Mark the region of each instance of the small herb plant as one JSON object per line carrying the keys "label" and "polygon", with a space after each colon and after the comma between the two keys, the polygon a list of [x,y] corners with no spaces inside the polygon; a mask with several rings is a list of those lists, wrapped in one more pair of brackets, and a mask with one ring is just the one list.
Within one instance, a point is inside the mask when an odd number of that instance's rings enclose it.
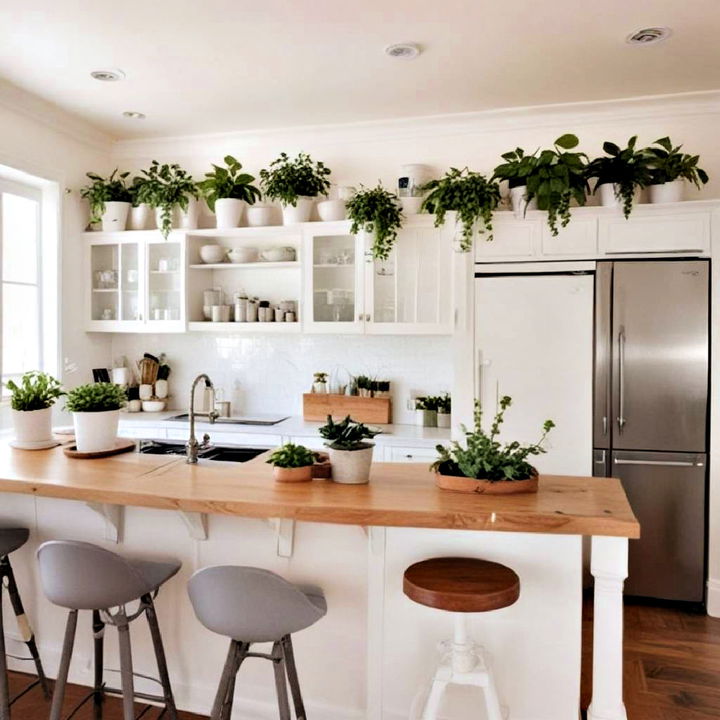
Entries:
{"label": "small herb plant", "polygon": [[435,226],[439,227],[444,223],[446,212],[456,211],[458,219],[462,224],[462,234],[459,246],[461,251],[468,252],[472,248],[473,232],[477,225],[480,232],[488,232],[487,240],[492,241],[492,214],[500,202],[500,192],[497,180],[486,178],[483,174],[471,171],[467,167],[461,170],[452,167],[442,178],[433,180],[426,184],[422,190],[430,191],[423,203],[422,209],[435,215]]}
{"label": "small herb plant", "polygon": [[65,409],[70,412],[101,412],[121,409],[125,405],[127,398],[125,390],[119,386],[112,383],[94,383],[76,387],[68,392]]}
{"label": "small herb plant", "polygon": [[315,383],[326,383],[328,378],[328,373],[324,372],[315,372],[313,375],[313,379]]}
{"label": "small herb plant", "polygon": [[541,437],[536,444],[522,445],[516,441],[502,444],[497,438],[504,420],[504,413],[512,405],[512,399],[508,396],[503,396],[500,400],[499,407],[492,424],[489,434],[482,429],[482,412],[479,401],[475,402],[474,421],[474,429],[468,430],[464,425],[460,426],[465,437],[465,447],[461,446],[457,441],[451,443],[450,447],[437,445],[439,456],[430,469],[445,475],[460,476],[487,480],[491,482],[525,480],[536,474],[536,469],[527,461],[530,456],[538,455],[546,452],[542,446],[548,434],[555,425],[552,420],[546,420],[543,424]]}
{"label": "small herb plant", "polygon": [[152,207],[160,210],[160,231],[166,240],[172,228],[172,211],[175,206],[179,206],[184,212],[188,209],[189,197],[198,198],[198,187],[190,175],[177,164],[159,164],[157,160],[153,160],[149,169],[141,171],[147,180],[147,190],[145,190],[147,200]]}
{"label": "small herb plant", "polygon": [[107,179],[95,173],[91,172],[85,173],[91,182],[80,190],[80,196],[88,201],[90,208],[90,224],[100,222],[105,210],[105,202],[131,202],[131,195],[126,183],[129,172],[119,173],[116,168]]}
{"label": "small herb plant", "polygon": [[279,200],[282,204],[295,206],[298,198],[303,196],[314,197],[321,195],[327,195],[330,185],[328,178],[332,171],[321,162],[314,162],[308,154],[300,153],[292,160],[284,151],[277,159],[270,163],[269,168],[260,170],[260,183],[265,194],[269,199]]}
{"label": "small herb plant", "polygon": [[326,424],[319,429],[320,436],[325,439],[328,447],[335,450],[350,451],[364,449],[372,446],[373,444],[365,441],[373,438],[382,431],[372,429],[361,423],[353,421],[349,415],[342,421],[337,424],[328,414]]}
{"label": "small herb plant", "polygon": [[674,146],[668,136],[657,140],[646,150],[650,157],[651,179],[651,184],[663,184],[679,179],[683,179],[689,181],[699,189],[708,182],[709,178],[706,172],[698,166],[699,156],[681,152],[682,145]]}
{"label": "small herb plant", "polygon": [[253,175],[241,172],[242,166],[231,154],[224,157],[225,167],[213,164],[213,171],[206,173],[204,179],[198,183],[198,188],[206,200],[211,211],[215,212],[215,200],[220,199],[240,199],[251,205],[261,198],[261,191],[251,183],[256,179]]}
{"label": "small herb plant", "polygon": [[65,394],[59,381],[50,375],[39,371],[31,371],[22,375],[19,386],[12,380],[7,381],[6,386],[11,392],[11,406],[14,411],[30,411],[46,409],[51,407],[59,397]]}
{"label": "small herb plant", "polygon": [[650,168],[650,155],[646,149],[636,149],[637,135],[629,139],[627,146],[622,149],[614,143],[607,141],[602,144],[606,155],[592,160],[588,165],[586,171],[587,178],[597,178],[596,190],[601,184],[614,184],[616,197],[622,204],[624,216],[628,218],[632,209],[634,195],[636,188],[644,188],[653,181]]}
{"label": "small herb plant", "polygon": [[290,443],[286,443],[271,454],[266,462],[275,466],[283,468],[294,468],[310,466],[314,464],[317,456],[314,452],[303,446]]}
{"label": "small herb plant", "polygon": [[346,204],[348,218],[352,221],[350,233],[355,234],[361,230],[373,234],[373,242],[371,248],[372,258],[379,260],[387,260],[391,252],[404,218],[400,205],[396,196],[384,188],[381,183],[374,188],[367,188],[361,187]]}
{"label": "small herb plant", "polygon": [[445,394],[436,398],[437,412],[445,414],[451,414],[451,398],[450,394],[446,393]]}

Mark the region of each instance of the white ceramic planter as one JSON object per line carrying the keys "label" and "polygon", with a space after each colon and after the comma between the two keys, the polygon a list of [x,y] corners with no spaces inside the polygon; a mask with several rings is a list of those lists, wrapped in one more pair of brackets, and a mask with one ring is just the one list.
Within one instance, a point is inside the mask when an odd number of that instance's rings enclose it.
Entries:
{"label": "white ceramic planter", "polygon": [[660,184],[655,184],[649,185],[649,201],[654,204],[679,202],[682,201],[684,181],[680,179],[671,182]]}
{"label": "white ceramic planter", "polygon": [[290,225],[309,222],[315,200],[313,197],[298,197],[295,206],[282,204],[283,222],[284,225]]}
{"label": "white ceramic planter", "polygon": [[524,217],[526,210],[537,210],[537,200],[535,197],[528,203],[525,198],[526,190],[526,186],[518,186],[510,189],[511,208],[518,218]]}
{"label": "white ceramic planter", "polygon": [[346,204],[344,200],[336,199],[338,200],[326,200],[318,203],[317,205],[318,215],[322,221],[341,221],[346,219]]}
{"label": "white ceramic planter", "polygon": [[242,219],[243,213],[247,204],[244,200],[232,198],[222,198],[215,201],[216,228],[221,229],[226,229],[239,227]]}
{"label": "white ceramic planter", "polygon": [[415,409],[415,425],[423,427],[437,427],[437,412],[434,410],[421,410]]}
{"label": "white ceramic planter", "polygon": [[136,207],[135,206],[131,207],[128,219],[127,228],[129,230],[136,230],[134,231],[151,229],[151,223],[153,215],[151,206],[145,203],[144,203]]}
{"label": "white ceramic planter", "polygon": [[199,202],[196,198],[189,196],[188,201],[187,209],[184,211],[178,207],[179,218],[178,223],[180,229],[198,229],[200,207]]}
{"label": "white ceramic planter", "polygon": [[95,412],[73,412],[73,419],[75,433],[76,447],[79,452],[95,452],[109,449],[113,447],[117,436],[119,419],[119,410]]}
{"label": "white ceramic planter", "polygon": [[105,203],[105,211],[102,215],[101,220],[102,229],[104,232],[115,231],[124,231],[126,228],[128,216],[131,206],[129,202],[110,201]]}
{"label": "white ceramic planter", "polygon": [[365,484],[369,482],[369,478],[373,454],[373,446],[361,449],[349,451],[328,448],[330,461],[332,468],[332,481],[342,484]]}
{"label": "white ceramic planter", "polygon": [[411,215],[420,213],[420,209],[422,205],[424,198],[421,196],[417,197],[399,197],[403,212],[406,215]]}
{"label": "white ceramic planter", "polygon": [[247,225],[253,227],[258,227],[269,226],[273,224],[273,208],[265,205],[254,205],[248,207],[246,213]]}
{"label": "white ceramic planter", "polygon": [[43,445],[53,441],[52,434],[52,408],[38,409],[40,410],[24,411],[12,410],[12,415],[15,434],[15,439],[18,445],[29,445],[34,444]]}
{"label": "white ceramic planter", "polygon": [[438,412],[436,416],[436,423],[438,428],[451,428],[451,413],[442,413]]}
{"label": "white ceramic planter", "polygon": [[604,207],[618,207],[620,203],[616,194],[616,185],[613,183],[604,183],[597,188],[600,200],[600,205]]}

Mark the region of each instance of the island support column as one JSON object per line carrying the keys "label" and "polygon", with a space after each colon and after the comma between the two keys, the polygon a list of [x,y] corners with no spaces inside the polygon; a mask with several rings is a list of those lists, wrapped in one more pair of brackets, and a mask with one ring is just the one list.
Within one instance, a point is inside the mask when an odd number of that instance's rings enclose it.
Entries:
{"label": "island support column", "polygon": [[593,536],[592,541],[591,572],[595,579],[594,594],[592,701],[588,709],[587,720],[626,720],[627,716],[623,700],[623,593],[624,581],[628,573],[628,538]]}

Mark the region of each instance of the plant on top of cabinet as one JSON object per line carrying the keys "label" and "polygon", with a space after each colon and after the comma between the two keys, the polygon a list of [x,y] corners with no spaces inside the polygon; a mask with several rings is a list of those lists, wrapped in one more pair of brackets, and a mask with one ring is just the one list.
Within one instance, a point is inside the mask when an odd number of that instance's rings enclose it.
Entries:
{"label": "plant on top of cabinet", "polygon": [[651,182],[650,157],[646,149],[636,149],[637,135],[629,139],[627,146],[622,149],[614,143],[607,141],[602,144],[606,155],[592,160],[588,165],[586,171],[587,179],[596,177],[597,181],[594,192],[600,190],[601,204],[605,206],[612,206],[621,201],[625,218],[628,218],[631,212],[636,189],[645,187]]}
{"label": "plant on top of cabinet", "polygon": [[310,481],[312,477],[313,466],[317,457],[316,453],[301,445],[287,443],[273,451],[266,462],[273,465],[273,471],[274,479],[279,482],[295,482]]}
{"label": "plant on top of cabinet", "polygon": [[483,174],[471,171],[467,167],[461,170],[452,167],[442,178],[433,180],[424,185],[423,190],[429,191],[429,195],[423,200],[422,209],[435,215],[435,227],[443,225],[447,211],[456,211],[458,220],[462,223],[462,232],[459,247],[463,252],[468,252],[472,247],[473,231],[477,224],[480,233],[488,231],[487,241],[492,241],[492,214],[499,204],[500,198],[499,183],[493,179],[488,180]]}
{"label": "plant on top of cabinet", "polygon": [[173,213],[177,207],[184,215],[180,220],[182,226],[190,229],[197,228],[197,212],[198,188],[191,176],[177,164],[161,164],[153,160],[149,169],[141,171],[147,179],[147,197],[151,205],[156,211],[158,227],[166,240],[173,226]]}
{"label": "plant on top of cabinet", "polygon": [[147,177],[141,176],[135,176],[128,188],[130,196],[131,207],[128,222],[128,230],[144,230],[149,228],[149,224],[152,207],[151,206],[151,189]]}
{"label": "plant on top of cabinet", "polygon": [[77,449],[80,452],[96,452],[112,448],[116,439],[119,419],[119,411],[126,403],[127,398],[125,390],[121,387],[112,383],[105,382],[83,385],[68,391],[65,409],[73,414],[73,419]]}
{"label": "plant on top of cabinet", "polygon": [[329,451],[332,468],[332,479],[336,482],[346,484],[364,484],[368,482],[372,458],[374,443],[368,441],[378,435],[382,431],[369,428],[364,424],[353,421],[349,415],[341,422],[335,423],[329,414],[326,424],[319,429],[319,433],[325,440]]}
{"label": "plant on top of cabinet", "polygon": [[14,445],[21,448],[33,449],[52,446],[56,444],[52,437],[52,426],[51,409],[57,399],[64,394],[60,382],[50,375],[39,371],[30,371],[22,375],[19,386],[12,380],[7,381],[6,386],[11,392],[11,404],[15,437]]}
{"label": "plant on top of cabinet", "polygon": [[451,426],[451,397],[447,392],[445,394],[436,398],[437,404],[437,427],[448,428]]}
{"label": "plant on top of cabinet", "polygon": [[198,188],[206,200],[210,210],[216,214],[216,223],[218,228],[229,228],[238,227],[241,221],[244,204],[252,205],[261,198],[261,191],[251,183],[256,179],[253,175],[241,172],[242,164],[231,155],[226,155],[224,159],[225,167],[213,164],[213,171],[205,173],[205,179],[198,183]]}
{"label": "plant on top of cabinet", "polygon": [[360,188],[347,203],[347,214],[352,223],[350,233],[355,234],[362,230],[373,235],[373,239],[370,251],[374,259],[381,260],[387,260],[391,252],[404,218],[398,198],[379,183],[375,188]]}
{"label": "plant on top of cabinet", "polygon": [[504,444],[497,439],[504,419],[504,413],[512,404],[511,396],[503,396],[499,402],[499,407],[488,434],[482,427],[482,411],[479,401],[475,402],[473,430],[461,425],[465,440],[464,446],[454,440],[448,448],[440,444],[436,448],[440,456],[430,467],[435,472],[437,485],[443,489],[465,492],[500,494],[537,491],[537,471],[528,461],[529,457],[547,452],[542,446],[548,434],[555,425],[551,419],[543,423],[541,436],[537,443],[524,445],[515,440]]}
{"label": "plant on top of cabinet", "polygon": [[116,168],[107,179],[91,171],[85,174],[92,181],[80,190],[80,196],[88,201],[90,208],[90,224],[101,222],[103,231],[125,230],[127,218],[130,207],[131,195],[126,183],[129,172],[119,173]]}
{"label": "plant on top of cabinet", "polygon": [[332,171],[321,162],[314,162],[308,154],[300,152],[293,160],[284,151],[278,158],[271,162],[269,168],[260,170],[260,180],[263,191],[267,197],[280,202],[283,210],[283,220],[285,225],[309,221],[314,199],[318,196],[327,196],[330,186],[328,178]]}
{"label": "plant on top of cabinet", "polygon": [[646,150],[650,157],[651,178],[650,187],[650,201],[654,203],[667,202],[676,202],[682,200],[683,181],[691,182],[698,189],[709,181],[708,175],[704,170],[698,167],[699,155],[692,155],[681,152],[682,144],[674,147],[669,137],[665,137],[657,140],[650,146]]}
{"label": "plant on top of cabinet", "polygon": [[500,156],[506,161],[494,169],[491,181],[507,181],[510,192],[512,210],[518,215],[524,215],[527,210],[537,209],[537,199],[527,197],[527,178],[535,169],[538,163],[537,150],[531,154],[526,154],[524,150],[519,147]]}

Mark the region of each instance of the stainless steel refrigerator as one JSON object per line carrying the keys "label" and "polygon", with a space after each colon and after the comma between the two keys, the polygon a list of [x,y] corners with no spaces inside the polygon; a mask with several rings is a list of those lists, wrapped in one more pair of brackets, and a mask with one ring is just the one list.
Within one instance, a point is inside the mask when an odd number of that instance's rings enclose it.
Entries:
{"label": "stainless steel refrigerator", "polygon": [[629,574],[624,591],[629,595],[700,603],[704,600],[705,570],[709,352],[709,261],[700,260],[627,261],[596,264],[593,464],[595,476],[619,477],[641,524],[641,539],[630,541]]}

